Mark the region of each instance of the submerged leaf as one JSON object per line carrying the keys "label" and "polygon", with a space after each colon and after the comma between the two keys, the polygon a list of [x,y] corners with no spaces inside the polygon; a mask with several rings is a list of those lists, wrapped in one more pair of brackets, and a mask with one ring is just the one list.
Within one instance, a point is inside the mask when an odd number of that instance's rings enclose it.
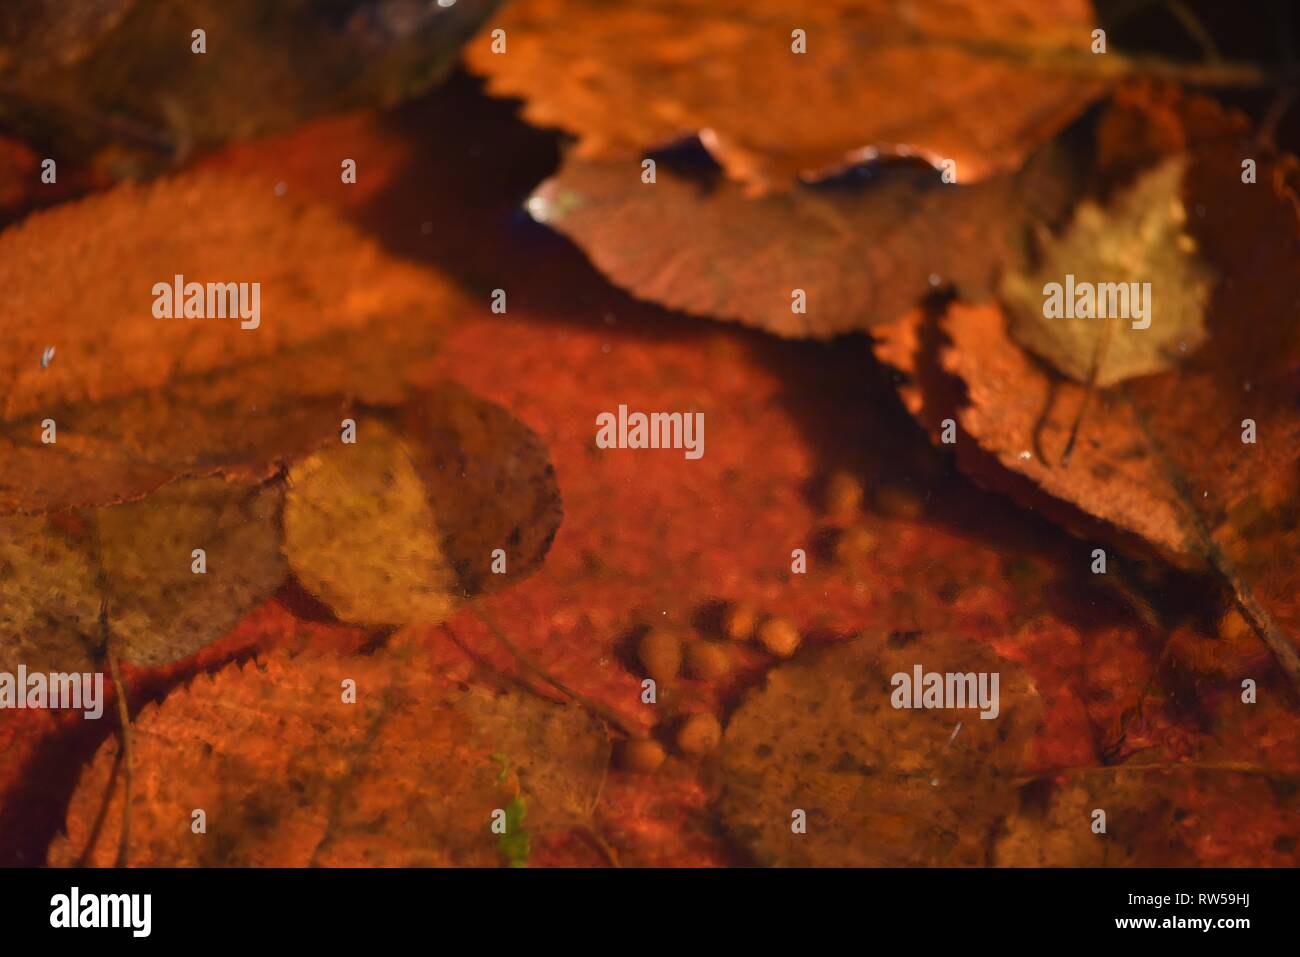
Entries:
{"label": "submerged leaf", "polygon": [[282,582],[287,571],[278,551],[278,516],[283,490],[277,481],[261,486],[236,485],[215,477],[173,483],[141,502],[83,511],[70,515],[0,517],[0,564],[5,572],[0,590],[0,669],[12,671],[20,664],[40,671],[85,671],[105,651],[99,621],[100,607],[106,599],[110,637],[123,661],[147,667],[181,660],[227,632],[249,610],[272,593]]}
{"label": "submerged leaf", "polygon": [[286,576],[287,568],[280,554],[278,524],[284,492],[281,481],[253,487],[234,486],[217,477],[169,484],[141,501],[91,512],[101,572],[106,583],[113,640],[119,642],[125,659],[137,665],[160,665],[180,660],[229,631],[250,608],[269,596]]}
{"label": "submerged leaf", "polygon": [[[169,0],[168,4],[131,0],[7,0],[0,12],[0,86],[6,91],[2,114],[9,124],[71,155],[85,156],[106,145],[117,149],[108,155],[126,171],[157,166],[200,147],[287,126],[320,113],[368,103],[390,104],[423,89],[449,69],[460,46],[497,5],[497,0],[461,0],[455,3],[393,3],[388,0],[335,0],[327,5],[308,0],[282,0],[270,6],[257,0]],[[195,29],[205,31],[203,51],[195,50]]]}
{"label": "submerged leaf", "polygon": [[1145,174],[1125,193],[1104,209],[1089,199],[1080,204],[1068,229],[1058,238],[1047,238],[1038,269],[1024,274],[1013,272],[1005,277],[1000,291],[1009,311],[1011,333],[1017,341],[1071,378],[1105,388],[1129,378],[1163,371],[1193,353],[1207,337],[1205,315],[1212,283],[1209,270],[1196,255],[1194,240],[1185,231],[1187,215],[1181,194],[1187,157],[1175,155]]}
{"label": "submerged leaf", "polygon": [[791,188],[789,192],[755,199],[708,170],[702,179],[688,163],[661,159],[654,186],[642,184],[635,168],[623,163],[567,157],[557,175],[538,188],[527,205],[534,217],[574,240],[604,274],[639,297],[692,314],[741,321],[783,336],[825,338],[891,321],[941,287],[953,287],[965,297],[979,300],[992,292],[997,271],[1017,253],[1027,223],[1057,217],[1072,188],[1069,164],[1058,150],[1044,150],[1019,174],[998,176],[970,185],[945,184],[935,171],[912,164],[879,164],[841,182]]}
{"label": "submerged leaf", "polygon": [[[1022,669],[981,645],[941,635],[866,638],[772,670],[763,689],[750,695],[729,721],[719,756],[724,792],[719,808],[725,826],[761,864],[795,866],[977,865],[985,860],[990,832],[1015,801],[1014,775],[1023,768],[1026,747],[1038,727],[1042,703]],[[901,673],[911,679],[918,664],[924,672],[999,675],[998,713],[993,719],[981,719],[979,710],[913,710],[893,707],[893,675]],[[807,813],[807,833],[793,832],[791,814],[796,808]]]}
{"label": "submerged leaf", "polygon": [[434,515],[420,477],[401,438],[379,419],[363,418],[358,423],[358,442],[321,450],[291,468],[284,520],[284,551],[300,583],[344,620],[372,625],[410,621],[438,622],[449,616],[457,601],[456,577],[440,546]]}
{"label": "submerged leaf", "polygon": [[442,621],[462,599],[517,580],[541,564],[562,515],[553,471],[541,440],[503,410],[447,383],[397,410],[391,423],[374,416],[357,422],[356,443],[331,445],[292,467],[285,516],[285,552],[300,582],[345,620],[374,625]]}
{"label": "submerged leaf", "polygon": [[[1106,767],[1076,770],[1049,787],[1032,786],[1024,791],[1019,809],[1007,818],[993,848],[991,864],[1000,867],[1152,867],[1292,865],[1295,855],[1285,851],[1300,839],[1300,796],[1294,775],[1277,774],[1275,778],[1248,768],[1200,768],[1192,764],[1161,767]],[[1251,825],[1226,842],[1211,839],[1204,830],[1205,817],[1231,818],[1240,812],[1232,808],[1246,809]]]}
{"label": "submerged leaf", "polygon": [[[0,380],[7,382],[0,422],[0,512],[105,504],[139,496],[175,477],[222,471],[264,477],[335,430],[348,401],[398,402],[462,299],[454,286],[434,272],[400,263],[331,213],[274,196],[266,187],[208,173],[119,189],[31,217],[0,234],[0,286],[7,290],[6,308],[0,316]],[[252,283],[258,283],[258,318],[155,318],[156,284],[173,288],[178,274],[187,283],[246,283],[251,314]],[[44,369],[36,360],[51,345],[59,358]],[[46,441],[45,420],[55,422],[54,442]]]}
{"label": "submerged leaf", "polygon": [[[492,698],[482,691],[463,691],[404,656],[389,654],[346,659],[303,657],[232,666],[144,710],[136,719],[130,861],[141,866],[492,866],[501,862],[491,817],[522,795],[530,831],[544,823],[544,808],[562,812],[570,794],[583,807],[594,805],[610,749],[601,724],[583,711],[516,692]],[[72,865],[88,845],[91,866],[112,862],[122,818],[123,782],[112,775],[119,745],[110,739],[86,767],[68,809],[67,830],[48,850],[51,865]],[[501,781],[493,753],[507,752],[518,780]],[[189,828],[194,807],[206,810],[207,834],[193,834]],[[345,680],[355,681],[356,703],[343,700],[339,689]],[[108,791],[103,828],[95,827]]]}
{"label": "submerged leaf", "polygon": [[[959,180],[975,180],[1017,167],[1104,91],[1104,84],[1050,69],[1053,61],[1085,58],[1094,16],[1088,0],[1063,0],[1048,7],[1034,0],[894,3],[890,0],[834,0],[793,11],[785,0],[712,0],[706,3],[662,0],[626,5],[594,0],[517,0],[488,26],[505,33],[505,49],[493,49],[493,36],[486,29],[466,47],[469,67],[488,77],[490,92],[525,99],[524,116],[536,124],[577,132],[584,159],[623,159],[634,173],[644,152],[693,134],[701,137],[731,176],[754,189],[786,190],[798,174],[816,174],[878,155],[920,155],[931,160],[954,159]],[[807,52],[799,52],[797,31],[802,32]]]}

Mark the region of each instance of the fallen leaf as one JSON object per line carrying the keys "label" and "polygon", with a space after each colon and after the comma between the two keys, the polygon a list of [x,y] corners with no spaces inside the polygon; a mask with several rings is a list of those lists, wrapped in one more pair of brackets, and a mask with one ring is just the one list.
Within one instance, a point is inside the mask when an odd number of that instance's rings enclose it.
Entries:
{"label": "fallen leaf", "polygon": [[1195,254],[1195,243],[1185,231],[1187,216],[1181,193],[1187,157],[1175,155],[1143,174],[1131,188],[1105,208],[1090,200],[1081,201],[1067,230],[1059,237],[1047,237],[1038,267],[1027,273],[1013,271],[1004,277],[1000,292],[1010,320],[1010,334],[1025,347],[1071,378],[1105,388],[1124,380],[1167,370],[1200,347],[1206,336],[1205,314],[1213,279]]}
{"label": "fallen leaf", "polygon": [[[0,284],[9,294],[0,325],[6,344],[0,355],[0,377],[8,383],[0,432],[0,512],[104,504],[141,495],[177,476],[227,471],[262,478],[336,429],[349,401],[398,402],[452,315],[464,307],[456,288],[436,273],[393,261],[374,243],[326,211],[278,198],[255,184],[205,174],[128,187],[38,214],[0,234]],[[171,284],[177,274],[192,282],[260,282],[260,323],[243,329],[244,319],[154,318],[154,284]],[[57,347],[57,360],[44,369],[37,361],[48,346]],[[46,419],[55,422],[54,442],[47,441]]]}
{"label": "fallen leaf", "polygon": [[[446,381],[423,391],[396,411],[396,420],[428,493],[442,537],[442,547],[456,572],[463,595],[488,594],[513,584],[532,573],[544,560],[563,517],[561,498],[549,452],[539,435],[500,405],[481,399],[454,382]],[[504,564],[495,563],[493,553],[500,548]]]}
{"label": "fallen leaf", "polygon": [[[1294,599],[1299,583],[1296,451],[1300,450],[1300,326],[1278,319],[1300,306],[1300,291],[1292,265],[1300,255],[1300,214],[1285,175],[1292,161],[1268,153],[1238,134],[1241,126],[1227,117],[1217,130],[1190,150],[1185,202],[1195,213],[1188,225],[1208,265],[1219,277],[1210,308],[1209,339],[1201,350],[1175,369],[1124,383],[1122,389],[1100,393],[1067,469],[1056,462],[1086,392],[1085,387],[1057,380],[1023,354],[1007,335],[1005,319],[997,308],[952,307],[942,323],[951,345],[940,353],[943,368],[966,385],[966,405],[958,412],[962,426],[1005,467],[1034,479],[1044,490],[1123,530],[1134,532],[1180,564],[1219,571],[1243,611],[1294,680],[1300,681],[1300,658],[1289,635],[1300,634],[1300,608]],[[1258,183],[1243,182],[1241,157],[1249,151],[1258,156]]]}
{"label": "fallen leaf", "polygon": [[376,625],[443,621],[463,599],[521,579],[541,563],[563,515],[553,469],[540,439],[501,408],[478,399],[454,384],[443,384],[397,410],[393,425],[374,417],[358,421],[356,443],[327,447],[291,467],[285,514],[285,552],[300,582],[344,620]]}
{"label": "fallen leaf", "polygon": [[371,625],[417,621],[441,622],[457,604],[456,576],[441,548],[433,510],[406,447],[396,432],[377,419],[360,419],[357,444],[326,448],[295,464],[289,471],[290,488],[284,515],[284,551],[300,584],[332,609],[339,619]]}
{"label": "fallen leaf", "polygon": [[530,831],[552,830],[586,825],[594,813],[608,767],[611,750],[609,739],[600,721],[572,704],[558,705],[537,696],[518,692],[498,694],[479,688],[469,688],[451,698],[454,707],[468,716],[473,728],[470,740],[482,750],[502,756],[507,774],[514,774],[527,802],[527,818]]}
{"label": "fallen leaf", "polygon": [[576,241],[606,276],[638,297],[695,315],[741,321],[783,336],[824,338],[894,320],[940,287],[951,287],[974,301],[990,295],[997,272],[1018,253],[1027,224],[1057,217],[1072,189],[1069,163],[1061,151],[1049,149],[1036,156],[1025,170],[970,185],[945,184],[934,170],[915,164],[875,164],[839,181],[792,187],[788,192],[754,199],[682,150],[673,158],[660,158],[656,184],[642,184],[636,168],[624,163],[567,157],[558,174],[541,185],[526,204],[533,217]]}
{"label": "fallen leaf", "polygon": [[[105,650],[99,622],[101,603],[106,600],[111,639],[124,662],[144,667],[178,662],[228,631],[246,612],[271,594],[282,583],[287,571],[279,552],[278,516],[284,489],[278,481],[259,486],[234,485],[216,477],[175,482],[142,501],[64,515],[34,516],[16,515],[0,518],[0,567],[5,571],[0,590],[0,670],[15,671],[20,663],[32,671],[88,672]],[[204,549],[202,572],[197,572],[195,549]]]}
{"label": "fallen leaf", "polygon": [[217,477],[174,483],[157,490],[145,500],[93,511],[92,516],[99,568],[106,583],[112,640],[121,644],[124,659],[135,665],[150,666],[179,661],[231,629],[245,613],[274,592],[288,572],[279,550],[279,518],[284,495],[283,483],[275,481],[252,487],[234,486]]}
{"label": "fallen leaf", "polygon": [[[1297,814],[1300,810],[1294,778],[1253,769],[1173,767],[1107,767],[1077,770],[1042,788],[1026,789],[1019,810],[1007,818],[992,850],[992,864],[1001,867],[1177,867],[1202,866],[1294,866],[1294,847],[1300,835]],[[1231,842],[1216,839],[1206,827],[1208,820],[1229,818],[1233,806],[1250,809],[1250,828],[1242,828]],[[1093,829],[1101,822],[1095,812],[1104,811],[1104,834]]]}
{"label": "fallen leaf", "polygon": [[[516,792],[524,795],[530,829],[574,800],[584,808],[595,803],[608,759],[609,742],[599,722],[580,710],[515,692],[493,698],[480,690],[463,691],[404,656],[380,655],[354,658],[277,657],[203,677],[136,717],[129,859],[136,866],[491,866],[498,863],[497,836],[490,828],[493,811],[507,807]],[[85,853],[88,864],[105,866],[115,855],[123,808],[122,780],[113,773],[118,744],[110,739],[87,766],[68,809],[67,836],[56,838],[47,855],[51,866],[69,866]],[[207,833],[193,833],[193,810],[205,811]],[[342,682],[356,681],[356,703],[342,701]],[[504,775],[493,755],[505,753],[513,771]],[[107,797],[103,826],[95,824]]]}
{"label": "fallen leaf", "polygon": [[[1020,667],[978,644],[942,635],[870,637],[768,671],[765,687],[748,696],[728,722],[718,762],[724,791],[717,808],[724,824],[760,864],[783,866],[968,866],[985,863],[990,835],[1001,817],[1014,803],[1014,778],[1026,761],[1026,748],[1038,728],[1042,706],[1037,692]],[[891,675],[902,672],[910,679],[917,664],[926,672],[999,674],[999,712],[996,718],[983,720],[978,710],[918,710],[893,708]],[[794,831],[792,814],[797,809],[807,813],[806,833]]]}
{"label": "fallen leaf", "polygon": [[[487,77],[492,94],[522,98],[528,121],[575,132],[581,159],[622,159],[634,176],[643,153],[688,136],[700,136],[730,176],[754,190],[785,190],[797,175],[813,175],[879,155],[919,155],[933,161],[955,159],[958,179],[967,181],[1018,168],[1028,154],[1045,143],[1105,90],[1103,84],[1075,73],[1053,71],[1053,62],[1075,63],[1089,56],[1094,11],[1086,0],[1065,0],[1048,8],[1029,0],[970,3],[924,1],[903,6],[884,0],[841,0],[795,11],[779,0],[684,3],[667,0],[626,6],[589,0],[524,0],[512,4],[465,48],[469,67]],[[795,30],[804,30],[807,53],[793,52]]]}
{"label": "fallen leaf", "polygon": [[[157,167],[202,147],[289,125],[316,114],[367,103],[390,104],[430,85],[450,68],[460,47],[497,5],[496,0],[462,0],[453,4],[394,5],[374,0],[343,0],[326,10],[308,0],[292,0],[269,8],[255,0],[179,0],[165,5],[127,0],[66,3],[53,0],[12,0],[0,16],[0,87],[5,91],[5,118],[13,127],[69,156],[83,157],[110,145],[105,158],[126,173]],[[194,50],[196,28],[205,31],[203,51]]]}

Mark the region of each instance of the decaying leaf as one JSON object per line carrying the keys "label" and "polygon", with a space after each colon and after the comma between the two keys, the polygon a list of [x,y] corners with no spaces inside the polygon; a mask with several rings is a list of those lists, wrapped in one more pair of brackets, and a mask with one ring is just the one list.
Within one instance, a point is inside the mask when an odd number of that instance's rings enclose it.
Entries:
{"label": "decaying leaf", "polygon": [[[453,284],[434,273],[395,262],[370,240],[323,209],[300,206],[257,185],[203,173],[114,191],[39,214],[0,234],[0,286],[6,289],[0,376],[7,384],[0,433],[0,512],[103,504],[139,496],[176,476],[243,471],[262,478],[336,429],[348,401],[397,402],[462,301]],[[177,275],[186,283],[259,283],[257,320],[239,318],[156,318],[156,283],[173,286]],[[43,368],[38,359],[52,345],[58,360]]]}
{"label": "decaying leaf", "polygon": [[100,603],[107,598],[111,638],[122,660],[138,665],[161,665],[182,659],[228,631],[246,612],[275,591],[287,573],[279,552],[278,515],[283,493],[279,481],[259,486],[235,485],[216,477],[171,483],[144,501],[72,513],[40,516],[13,515],[0,518],[0,562],[3,572],[0,594],[0,667],[13,673],[20,663],[32,671],[85,671],[105,650],[99,624]]}
{"label": "decaying leaf", "polygon": [[541,440],[504,410],[476,398],[458,386],[445,383],[396,411],[394,425],[374,416],[357,422],[357,443],[331,446],[292,466],[285,515],[285,552],[300,582],[345,620],[374,625],[443,621],[463,598],[520,579],[542,562],[562,515],[553,469]]}
{"label": "decaying leaf", "polygon": [[[1300,486],[1300,326],[1284,319],[1300,306],[1300,284],[1293,264],[1300,259],[1300,212],[1285,175],[1293,162],[1258,148],[1228,116],[1216,126],[1206,123],[1203,102],[1185,109],[1201,119],[1189,144],[1185,190],[1189,230],[1218,281],[1213,292],[1206,345],[1174,370],[1133,380],[1099,395],[1068,468],[1056,464],[1087,389],[1061,380],[1034,362],[1010,340],[1002,313],[994,308],[953,306],[941,325],[951,344],[940,351],[943,369],[965,385],[965,405],[956,412],[967,432],[1005,467],[1030,477],[1044,490],[1125,531],[1135,532],[1180,564],[1219,570],[1242,610],[1295,681],[1300,681],[1300,660],[1291,637],[1300,633],[1297,491]],[[1243,181],[1241,156],[1258,156],[1258,182]],[[1123,112],[1144,110],[1140,100],[1117,106]]]}
{"label": "decaying leaf", "polygon": [[1208,271],[1196,256],[1194,240],[1185,231],[1187,215],[1181,192],[1187,157],[1175,155],[1142,175],[1131,188],[1106,208],[1086,199],[1076,208],[1072,223],[1060,238],[1047,238],[1037,269],[1026,274],[1012,272],[1005,276],[1000,291],[1008,313],[1012,337],[1069,377],[1105,388],[1129,378],[1164,371],[1193,353],[1206,338],[1205,312],[1213,283]]}
{"label": "decaying leaf", "polygon": [[[724,792],[718,808],[726,828],[761,864],[799,866],[977,865],[985,862],[989,838],[1000,817],[1015,804],[1014,776],[1023,769],[1028,744],[1038,728],[1042,702],[1022,669],[978,644],[942,635],[908,636],[865,638],[771,670],[764,688],[748,697],[727,725],[719,762]],[[924,672],[999,675],[998,716],[983,720],[977,710],[917,710],[892,707],[892,676],[900,672],[911,679],[918,664]],[[797,809],[807,812],[806,833],[792,831],[792,812]]]}
{"label": "decaying leaf", "polygon": [[276,481],[253,487],[234,486],[218,477],[167,484],[144,500],[91,512],[99,567],[106,583],[113,640],[122,644],[124,658],[137,665],[162,665],[184,658],[232,628],[245,613],[275,590],[288,571],[280,552],[278,523],[283,499],[283,483]]}
{"label": "decaying leaf", "polygon": [[1001,175],[970,185],[945,184],[937,172],[916,164],[874,164],[851,180],[793,187],[789,192],[752,199],[736,184],[723,180],[697,162],[661,159],[654,186],[643,184],[636,168],[625,163],[567,158],[557,175],[539,187],[527,205],[533,216],[573,239],[612,281],[644,299],[696,315],[737,320],[785,336],[823,338],[893,320],[941,286],[955,287],[965,298],[980,299],[991,293],[997,271],[1013,257],[1028,223],[1055,219],[1072,187],[1069,164],[1059,150],[1043,150],[1022,173]]}
{"label": "decaying leaf", "polygon": [[610,758],[610,742],[600,721],[574,704],[558,705],[536,696],[517,692],[498,694],[479,688],[469,688],[451,699],[457,710],[467,715],[472,724],[471,745],[502,756],[507,773],[515,774],[520,791],[526,796],[528,827],[535,832],[583,825],[590,820],[599,797]]}
{"label": "decaying leaf", "polygon": [[[1255,770],[1172,765],[1165,767],[1107,767],[1075,770],[1055,782],[1038,782],[1023,789],[1020,808],[1006,819],[993,848],[991,864],[1002,867],[1088,867],[1293,866],[1294,848],[1300,836],[1300,796],[1293,775],[1272,775]],[[1232,805],[1248,809],[1252,827],[1238,831],[1230,842],[1208,838],[1204,820],[1212,813],[1221,817]]]}
{"label": "decaying leaf", "polygon": [[[444,382],[423,391],[396,411],[396,420],[432,501],[444,551],[457,574],[463,594],[489,593],[512,584],[531,574],[543,561],[564,515],[555,473],[545,442],[531,429],[500,405],[480,399],[454,382]],[[503,562],[494,562],[493,553],[500,548]]]}
{"label": "decaying leaf", "polygon": [[623,159],[635,173],[643,151],[698,134],[730,175],[754,189],[786,189],[798,174],[815,174],[878,155],[919,155],[934,161],[954,159],[959,180],[973,180],[1017,167],[1105,89],[1099,82],[1050,69],[1054,60],[1087,57],[1094,12],[1086,0],[1044,5],[1033,0],[963,3],[927,1],[902,5],[884,0],[834,0],[795,10],[780,0],[711,0],[707,3],[665,0],[627,5],[591,0],[519,0],[494,19],[465,49],[470,68],[488,77],[490,92],[525,99],[524,115],[533,123],[577,132],[582,159]]}
{"label": "decaying leaf", "polygon": [[[70,155],[83,156],[110,143],[118,149],[113,161],[121,165],[126,148],[133,169],[181,158],[195,148],[291,124],[316,114],[371,102],[387,105],[421,90],[449,69],[460,46],[497,5],[496,0],[460,0],[456,3],[394,3],[389,0],[345,0],[324,7],[309,0],[287,0],[270,7],[255,0],[176,0],[162,5],[141,0],[10,0],[0,14],[0,87],[5,99],[0,115],[10,124]],[[202,51],[196,49],[195,29],[204,30]]]}
{"label": "decaying leaf", "polygon": [[[601,725],[584,712],[516,692],[489,699],[482,691],[462,691],[408,659],[391,655],[347,659],[303,657],[232,666],[145,710],[137,717],[129,860],[140,866],[241,865],[282,866],[494,866],[500,861],[491,816],[521,793],[528,807],[527,827],[538,828],[552,811],[561,821],[570,802],[587,809],[596,802],[610,746]],[[122,783],[113,773],[118,744],[108,741],[85,769],[68,811],[67,834],[50,846],[49,863],[67,866],[85,855],[92,866],[112,862],[122,818]],[[193,832],[195,808],[205,811],[206,834]],[[355,681],[355,704],[345,701],[346,681]],[[103,827],[94,825],[108,792]],[[505,775],[493,755],[504,755],[509,769]]]}
{"label": "decaying leaf", "polygon": [[441,547],[434,514],[420,477],[400,436],[380,420],[365,418],[358,423],[358,442],[322,450],[291,467],[284,519],[284,550],[298,580],[342,619],[372,625],[409,621],[442,621],[455,607],[458,589],[455,575]]}

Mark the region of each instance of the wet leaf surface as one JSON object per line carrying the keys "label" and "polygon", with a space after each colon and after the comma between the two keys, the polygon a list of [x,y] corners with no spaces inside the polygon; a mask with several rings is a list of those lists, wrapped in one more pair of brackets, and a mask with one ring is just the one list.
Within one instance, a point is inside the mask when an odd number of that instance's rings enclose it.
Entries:
{"label": "wet leaf surface", "polygon": [[1001,296],[1009,314],[1011,334],[1019,343],[1074,380],[1108,387],[1130,378],[1162,372],[1196,352],[1207,336],[1204,319],[1214,278],[1196,256],[1195,241],[1184,230],[1188,214],[1181,193],[1187,158],[1176,155],[1145,173],[1106,209],[1087,199],[1076,208],[1070,226],[1060,238],[1047,238],[1038,268],[1029,274],[1009,273],[1001,286]]}
{"label": "wet leaf surface", "polygon": [[138,666],[166,665],[186,657],[228,632],[246,612],[274,592],[286,576],[286,567],[279,553],[279,511],[284,489],[278,482],[246,487],[210,478],[170,483],[145,501],[54,516],[11,516],[0,519],[0,552],[5,573],[2,594],[4,617],[0,630],[0,667],[13,674],[21,664],[31,671],[100,671],[106,647],[99,620],[101,604],[107,600],[110,639],[123,660]]}
{"label": "wet leaf surface", "polygon": [[[719,760],[723,792],[718,810],[725,825],[760,864],[784,866],[969,866],[985,863],[991,832],[1014,797],[1014,776],[1025,767],[1029,742],[1038,729],[1042,707],[1036,688],[1020,668],[978,644],[937,633],[910,639],[877,634],[770,671],[761,690],[751,694],[729,720]],[[912,678],[916,664],[925,672],[999,674],[999,714],[988,720],[977,710],[919,710],[893,707],[893,674]],[[806,813],[806,834],[795,827],[794,811]]]}
{"label": "wet leaf surface", "polygon": [[[436,273],[397,262],[326,210],[277,197],[255,183],[207,174],[165,180],[150,186],[127,186],[34,216],[0,235],[0,283],[8,292],[0,375],[7,383],[0,447],[0,512],[110,503],[140,495],[177,476],[226,471],[265,476],[336,429],[347,401],[397,402],[463,301],[453,284]],[[176,275],[196,283],[260,282],[258,325],[241,318],[155,318],[155,283],[172,284]],[[53,344],[57,360],[42,368],[40,355]]]}
{"label": "wet leaf surface", "polygon": [[720,179],[712,165],[688,154],[677,165],[661,158],[655,184],[643,184],[635,168],[616,162],[567,157],[558,174],[541,185],[527,203],[533,217],[574,240],[611,281],[644,299],[695,315],[736,320],[785,336],[825,338],[894,320],[940,288],[953,288],[974,301],[989,296],[999,269],[1019,255],[1027,224],[1057,217],[1071,194],[1071,170],[1064,154],[1048,149],[1020,173],[1000,175],[972,185],[946,184],[935,170],[915,164],[875,164],[833,183],[793,187],[789,192],[754,199],[739,186]]}
{"label": "wet leaf surface", "polygon": [[[324,7],[304,0],[289,0],[270,8],[253,0],[181,0],[161,5],[137,0],[80,0],[71,4],[49,0],[13,0],[0,15],[0,87],[5,91],[4,120],[81,162],[100,149],[100,162],[123,174],[158,168],[201,148],[288,125],[322,113],[368,103],[392,103],[422,90],[446,72],[464,42],[497,5],[493,0],[462,0],[454,4],[396,4],[375,0],[347,0]],[[196,28],[205,31],[203,51],[194,51]]]}
{"label": "wet leaf surface", "polygon": [[[300,656],[230,667],[179,692],[139,716],[131,826],[131,861],[138,865],[385,866],[491,866],[499,862],[497,836],[490,829],[493,810],[505,808],[516,793],[529,804],[528,827],[569,820],[569,807],[588,810],[596,801],[609,753],[602,726],[579,710],[513,692],[495,698],[483,691],[462,691],[420,663],[383,657],[342,659]],[[117,745],[109,741],[86,769],[68,812],[67,835],[50,847],[50,864],[111,863],[123,814],[121,782],[113,774]],[[197,834],[190,829],[196,807],[206,811],[207,833]],[[344,679],[356,682],[356,704],[343,702]],[[506,774],[492,755],[505,753],[510,763]],[[95,822],[108,795],[102,827]]]}
{"label": "wet leaf surface", "polygon": [[[706,4],[673,0],[615,6],[594,0],[525,0],[507,6],[465,49],[469,67],[488,78],[491,93],[523,98],[525,118],[537,125],[575,132],[583,159],[621,159],[634,174],[644,153],[687,136],[701,135],[728,174],[754,191],[785,190],[801,174],[821,172],[882,153],[955,160],[959,180],[975,180],[1017,167],[1104,91],[1104,84],[1049,68],[1053,61],[1087,57],[1094,12],[1085,0],[1070,0],[1047,7],[1029,0],[1000,0],[990,3],[920,3],[901,6],[881,0],[842,0],[796,11],[778,0],[728,0]],[[804,30],[807,53],[793,53],[795,29]],[[494,52],[492,30],[505,30],[505,52]]]}
{"label": "wet leaf surface", "polygon": [[356,443],[331,445],[291,467],[285,517],[285,552],[300,582],[345,620],[373,625],[443,621],[462,599],[516,582],[540,565],[560,523],[562,510],[552,467],[540,439],[500,407],[475,398],[461,387],[446,382],[397,410],[394,425],[374,417],[358,421]]}

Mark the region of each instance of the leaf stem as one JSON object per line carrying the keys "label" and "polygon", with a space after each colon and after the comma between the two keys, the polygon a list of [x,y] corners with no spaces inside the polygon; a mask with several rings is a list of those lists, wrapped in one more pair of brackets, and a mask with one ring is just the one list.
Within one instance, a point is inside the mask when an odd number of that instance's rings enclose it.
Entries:
{"label": "leaf stem", "polygon": [[473,604],[472,609],[490,630],[494,636],[516,659],[521,665],[563,694],[589,710],[631,738],[642,737],[641,733],[634,729],[617,713],[584,695],[568,687],[553,676],[513,643],[482,608]]}
{"label": "leaf stem", "polygon": [[114,867],[127,867],[129,859],[129,838],[132,795],[132,766],[133,760],[128,699],[128,688],[121,676],[120,663],[108,623],[108,601],[106,597],[101,603],[100,618],[101,632],[104,638],[107,658],[111,676],[116,690],[116,700],[122,744],[124,784],[124,803],[119,845]]}
{"label": "leaf stem", "polygon": [[1186,514],[1190,526],[1211,565],[1227,583],[1241,612],[1275,657],[1291,681],[1296,692],[1300,694],[1300,654],[1259,601],[1232,561],[1218,544],[1196,506],[1186,477],[1173,463],[1156,437],[1145,414],[1125,391],[1125,397]]}

